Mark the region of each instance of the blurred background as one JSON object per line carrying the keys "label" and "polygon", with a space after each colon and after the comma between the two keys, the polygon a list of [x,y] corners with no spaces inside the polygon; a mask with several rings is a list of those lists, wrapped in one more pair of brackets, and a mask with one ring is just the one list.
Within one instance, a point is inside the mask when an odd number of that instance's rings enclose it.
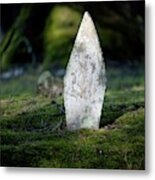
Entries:
{"label": "blurred background", "polygon": [[[1,138],[1,157],[2,166],[31,167],[79,168],[130,169],[138,170],[139,169],[145,170],[145,123],[144,119],[145,109],[145,93],[144,78],[145,68],[144,57],[145,43],[144,39],[145,29],[145,1],[106,1],[108,2],[54,3],[10,4],[1,4],[0,44],[0,122],[1,130],[0,134]],[[107,86],[103,105],[99,131],[83,130],[75,132],[67,132],[65,126],[65,112],[63,98],[63,77],[82,17],[85,11],[88,11],[92,17],[98,33],[102,50],[106,66]]]}
{"label": "blurred background", "polygon": [[[107,69],[109,68],[109,73],[112,67],[116,68],[111,70],[113,74],[108,74],[109,79],[110,77],[119,75],[114,71],[118,68],[128,67],[120,74],[128,73],[128,71],[133,71],[133,75],[138,72],[144,73],[144,36],[145,10],[144,12],[145,5],[145,1],[117,1],[115,2],[92,2],[58,3],[43,3],[21,4],[1,4],[1,16],[0,39],[0,61],[1,73],[0,77],[1,83],[5,84],[7,80],[13,79],[21,76],[25,77],[26,73],[30,77],[23,82],[26,87],[29,87],[30,83],[34,84],[34,76],[35,78],[35,83],[38,75],[47,70],[54,76],[62,78],[64,76],[65,70],[78,29],[84,11],[88,11],[92,17],[98,33]],[[11,85],[16,87],[18,86],[15,82]],[[6,93],[5,87],[2,91]],[[135,72],[132,66],[136,67]],[[8,92],[15,94],[12,89],[12,92]]]}

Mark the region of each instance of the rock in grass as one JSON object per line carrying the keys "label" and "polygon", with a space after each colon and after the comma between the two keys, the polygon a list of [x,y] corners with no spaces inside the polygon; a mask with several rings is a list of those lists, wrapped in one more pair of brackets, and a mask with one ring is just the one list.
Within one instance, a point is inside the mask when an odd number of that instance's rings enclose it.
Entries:
{"label": "rock in grass", "polygon": [[95,27],[91,18],[87,11],[85,13],[81,23],[69,61],[67,68],[66,73],[64,80],[64,100],[66,115],[67,128],[70,130],[80,129],[83,128],[98,129],[100,120],[102,105],[103,105],[105,89],[106,88],[105,65],[103,60],[102,53],[99,42]]}
{"label": "rock in grass", "polygon": [[63,87],[60,79],[57,78],[51,75],[50,71],[44,71],[39,77],[37,83],[37,92],[43,95],[44,96],[48,97],[52,99],[61,95],[63,91]]}

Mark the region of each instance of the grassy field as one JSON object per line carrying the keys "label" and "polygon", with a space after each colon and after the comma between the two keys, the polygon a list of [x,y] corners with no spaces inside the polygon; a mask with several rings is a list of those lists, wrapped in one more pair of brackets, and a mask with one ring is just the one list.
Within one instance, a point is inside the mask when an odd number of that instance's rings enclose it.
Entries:
{"label": "grassy field", "polygon": [[41,96],[36,93],[36,86],[38,74],[33,74],[32,72],[21,77],[12,79],[12,80],[0,82],[1,91],[0,95],[1,101],[0,107],[1,145],[1,166],[8,166],[33,167],[79,168],[88,168],[111,169],[145,169],[145,143],[144,96],[144,74],[142,66],[127,67],[118,65],[114,67],[107,66],[107,76],[108,82],[99,130],[86,130],[86,129],[70,132],[65,129],[65,114],[60,110],[63,106],[63,97],[59,97],[53,100]]}

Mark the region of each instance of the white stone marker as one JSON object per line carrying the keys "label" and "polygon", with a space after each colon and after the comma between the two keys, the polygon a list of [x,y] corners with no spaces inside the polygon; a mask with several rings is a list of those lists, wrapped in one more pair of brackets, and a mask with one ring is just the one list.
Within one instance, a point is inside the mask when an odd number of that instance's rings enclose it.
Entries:
{"label": "white stone marker", "polygon": [[66,115],[67,129],[71,130],[82,129],[80,128],[98,129],[99,125],[102,107],[104,99],[104,95],[106,86],[105,65],[103,60],[102,53],[99,42],[95,27],[91,18],[88,12],[85,12],[78,32],[72,52],[70,58],[67,68],[66,73],[64,80],[64,102]]}

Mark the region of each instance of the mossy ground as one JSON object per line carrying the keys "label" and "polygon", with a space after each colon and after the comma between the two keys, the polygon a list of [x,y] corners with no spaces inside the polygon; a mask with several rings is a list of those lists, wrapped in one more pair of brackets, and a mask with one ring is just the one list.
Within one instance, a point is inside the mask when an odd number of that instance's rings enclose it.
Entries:
{"label": "mossy ground", "polygon": [[[60,109],[63,104],[63,97],[59,97],[55,100],[57,104],[54,103],[49,99],[36,94],[35,87],[37,75],[31,75],[31,73],[20,78],[10,80],[9,82],[1,82],[1,117],[0,121],[1,131],[1,166],[43,167],[68,168],[88,168],[111,169],[145,169],[145,132],[144,109],[144,85],[143,68],[130,68],[118,67],[112,68],[107,67],[108,88],[107,88],[99,131],[85,129],[73,132],[67,131],[64,127],[56,126],[60,123],[65,121],[65,116]],[[60,107],[56,105],[60,103]]]}

